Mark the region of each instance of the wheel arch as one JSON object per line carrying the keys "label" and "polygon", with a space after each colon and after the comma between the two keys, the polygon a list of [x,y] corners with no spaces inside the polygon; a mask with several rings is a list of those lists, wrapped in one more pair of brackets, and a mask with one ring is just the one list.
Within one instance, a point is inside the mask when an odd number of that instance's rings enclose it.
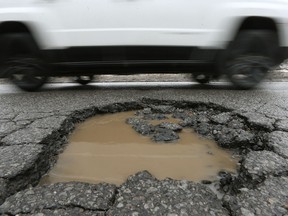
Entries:
{"label": "wheel arch", "polygon": [[[4,44],[5,46],[5,39],[10,36],[20,34],[25,34],[29,35],[38,48],[39,46],[39,42],[38,44],[34,33],[31,26],[28,23],[16,21],[6,21],[1,23],[0,24],[0,33],[1,47],[7,47],[2,45]],[[5,56],[5,52],[8,50],[2,49],[1,50],[1,59]]]}
{"label": "wheel arch", "polygon": [[279,56],[274,57],[277,59],[277,63],[283,62],[283,58],[282,53],[280,48],[281,40],[281,30],[278,25],[277,19],[272,17],[266,16],[243,16],[241,17],[234,17],[234,19],[231,19],[230,22],[231,30],[229,34],[229,40],[228,37],[226,43],[223,47],[224,49],[220,51],[216,57],[217,66],[219,74],[223,74],[223,63],[225,60],[227,56],[227,50],[229,50],[231,46],[237,39],[240,34],[245,31],[258,30],[263,31],[269,31],[274,32],[276,36],[277,44],[279,52]]}
{"label": "wheel arch", "polygon": [[28,35],[35,46],[39,48],[37,41],[36,41],[30,25],[26,23],[17,21],[5,21],[1,23],[0,24],[0,45],[1,49],[0,54],[0,63],[2,68],[0,72],[0,77],[6,77],[7,75],[5,72],[4,68],[5,62],[8,56],[12,54],[25,52],[25,47],[29,46],[28,45],[23,47],[24,46],[18,46],[17,43],[17,39],[14,46],[12,46],[13,42],[19,35],[24,35],[22,34]]}
{"label": "wheel arch", "polygon": [[5,34],[16,33],[31,33],[30,29],[27,24],[22,22],[16,21],[5,21],[1,23],[0,24],[0,33],[1,35]]}
{"label": "wheel arch", "polygon": [[250,30],[268,30],[273,32],[276,33],[279,42],[279,31],[276,20],[270,17],[260,16],[251,16],[247,17],[243,17],[239,22],[238,30],[236,27],[236,31],[233,38],[234,40],[241,31]]}

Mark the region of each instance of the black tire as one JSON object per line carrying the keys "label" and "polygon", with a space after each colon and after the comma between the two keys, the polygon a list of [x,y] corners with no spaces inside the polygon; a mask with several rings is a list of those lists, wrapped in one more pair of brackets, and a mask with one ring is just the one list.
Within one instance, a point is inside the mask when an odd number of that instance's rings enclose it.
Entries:
{"label": "black tire", "polygon": [[82,85],[86,85],[90,83],[91,81],[92,83],[93,78],[92,74],[91,76],[83,76],[85,77],[80,76],[76,77],[75,81],[80,84]]}
{"label": "black tire", "polygon": [[7,55],[5,59],[5,73],[8,78],[18,87],[23,90],[28,91],[35,91],[42,87],[46,83],[47,79],[47,67],[41,59],[41,55],[37,45],[29,34],[10,34],[5,36],[6,46],[6,51]]}
{"label": "black tire", "polygon": [[200,84],[208,84],[209,83],[211,79],[210,76],[202,74],[197,74],[199,75],[194,75],[194,80],[198,82]]}
{"label": "black tire", "polygon": [[262,30],[250,30],[248,31],[242,31],[231,44],[225,54],[225,58],[224,67],[225,73],[230,81],[239,89],[250,89],[256,87],[266,76],[270,68],[275,66],[278,47],[278,43],[277,34],[272,31]]}

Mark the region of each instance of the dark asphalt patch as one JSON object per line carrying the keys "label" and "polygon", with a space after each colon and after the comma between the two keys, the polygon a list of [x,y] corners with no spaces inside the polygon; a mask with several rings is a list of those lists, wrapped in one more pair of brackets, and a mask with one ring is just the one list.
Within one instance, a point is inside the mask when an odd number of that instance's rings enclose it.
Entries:
{"label": "dark asphalt patch", "polygon": [[108,211],[107,215],[175,215],[187,215],[185,216],[194,215],[229,215],[227,209],[222,207],[222,203],[210,189],[204,185],[186,181],[178,181],[170,179],[167,179],[160,181],[147,172],[142,172],[129,177],[125,183],[119,188],[116,196],[116,200],[112,208]]}
{"label": "dark asphalt patch", "polygon": [[277,178],[273,177],[268,179],[261,185],[257,188],[253,190],[250,190],[243,188],[241,192],[235,196],[228,196],[224,197],[225,203],[228,208],[233,215],[246,216],[259,215],[287,215],[288,205],[288,177],[281,177]]}
{"label": "dark asphalt patch", "polygon": [[284,158],[288,159],[288,134],[287,132],[279,131],[275,131],[271,133],[270,132],[268,139],[268,145],[274,152],[278,154]]}
{"label": "dark asphalt patch", "polygon": [[95,185],[86,183],[81,183],[59,183],[51,185],[41,187],[31,188],[20,192],[15,196],[8,198],[5,203],[1,206],[0,213],[3,213],[15,215],[20,213],[24,214],[41,212],[44,209],[52,210],[53,209],[68,209],[75,208],[79,208],[84,209],[90,211],[94,211],[94,213],[107,211],[111,206],[114,200],[116,188],[116,186],[104,183]]}

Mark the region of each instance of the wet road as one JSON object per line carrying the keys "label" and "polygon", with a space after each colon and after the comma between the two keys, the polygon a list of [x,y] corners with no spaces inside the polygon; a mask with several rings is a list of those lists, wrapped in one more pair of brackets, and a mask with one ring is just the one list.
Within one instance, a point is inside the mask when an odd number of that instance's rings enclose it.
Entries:
{"label": "wet road", "polygon": [[[245,110],[257,109],[262,104],[269,104],[276,106],[286,107],[288,98],[288,82],[266,82],[259,86],[253,90],[246,91],[234,89],[229,83],[221,82],[215,82],[208,85],[200,85],[194,82],[185,81],[181,82],[121,82],[95,82],[85,87],[75,83],[62,83],[46,84],[39,92],[25,92],[10,84],[0,84],[0,110],[15,111],[23,112],[32,110],[36,111],[47,112],[55,110],[70,110],[70,107],[81,109],[83,107],[90,106],[94,104],[97,105],[110,103],[125,102],[146,98],[165,100],[183,100],[194,101],[213,102],[233,108],[236,107]],[[273,109],[266,112],[274,112]]]}
{"label": "wet road", "polygon": [[147,98],[163,100],[181,100],[211,102],[234,108],[240,108],[243,110],[253,110],[266,104],[270,104],[275,108],[262,111],[265,112],[278,112],[274,106],[279,107],[287,107],[288,93],[288,82],[265,82],[256,89],[247,91],[235,90],[229,83],[221,82],[217,82],[207,85],[200,85],[196,83],[188,81],[178,82],[121,82],[95,82],[85,87],[75,83],[63,83],[47,84],[39,92],[23,92],[13,85],[7,84],[0,84],[0,110],[5,113],[33,111],[40,112],[61,111],[79,109],[89,106],[121,102],[125,102]]}
{"label": "wet road", "polygon": [[[93,82],[86,86],[82,86],[76,83],[71,82],[55,83],[50,83],[45,85],[39,92],[56,91],[74,90],[85,91],[89,90],[120,89],[139,89],[143,90],[168,89],[179,89],[202,90],[229,90],[227,91],[236,90],[227,82],[213,82],[207,85],[201,85],[195,82],[185,81],[174,82],[170,81],[164,81],[156,82],[149,80],[151,81],[132,81],[124,82],[126,81],[112,82]],[[284,81],[280,82],[265,82],[258,86],[256,89],[248,91],[242,91],[244,92],[265,91],[281,91],[283,92],[288,91],[288,82]],[[30,94],[19,89],[12,84],[5,82],[0,83],[0,95],[7,94]]]}

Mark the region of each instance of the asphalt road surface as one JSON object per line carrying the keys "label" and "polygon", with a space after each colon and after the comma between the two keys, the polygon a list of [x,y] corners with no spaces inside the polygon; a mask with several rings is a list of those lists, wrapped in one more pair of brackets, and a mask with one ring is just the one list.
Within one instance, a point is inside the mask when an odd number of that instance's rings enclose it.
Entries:
{"label": "asphalt road surface", "polygon": [[[236,90],[230,85],[224,82],[218,82],[205,86],[188,81],[183,82],[102,82],[84,86],[72,83],[60,83],[48,84],[40,92],[24,92],[9,84],[4,83],[0,85],[0,204],[4,202],[0,207],[0,214],[19,215],[74,215],[186,215],[288,215],[288,207],[288,82],[282,82],[264,83],[255,90],[246,91]],[[40,176],[44,174],[54,162],[67,136],[73,129],[73,124],[95,114],[103,112],[114,112],[141,107],[157,106],[163,109],[163,105],[189,108],[195,104],[203,104],[219,111],[224,111],[225,115],[214,116],[212,123],[218,122],[216,126],[226,129],[219,134],[240,142],[245,145],[247,134],[252,137],[249,142],[256,141],[244,153],[239,176],[226,178],[223,184],[229,188],[237,187],[238,193],[227,194],[223,199],[219,199],[203,184],[197,184],[185,181],[175,181],[170,179],[159,181],[145,171],[132,176],[120,187],[108,184],[93,185],[80,183],[66,183],[34,188],[38,181]],[[233,128],[227,126],[231,120],[237,120],[236,116],[242,121]],[[199,125],[208,124],[206,119],[204,123],[199,120]]]}

